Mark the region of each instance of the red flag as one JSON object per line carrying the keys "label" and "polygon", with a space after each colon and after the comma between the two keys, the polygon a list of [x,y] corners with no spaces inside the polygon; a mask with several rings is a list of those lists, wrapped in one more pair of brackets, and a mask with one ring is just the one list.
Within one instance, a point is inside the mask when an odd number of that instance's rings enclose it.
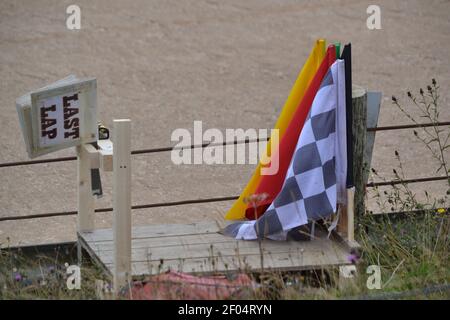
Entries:
{"label": "red flag", "polygon": [[301,131],[315,96],[320,87],[321,83],[327,72],[336,59],[336,49],[334,45],[330,45],[327,50],[326,55],[313,79],[310,84],[303,98],[295,112],[284,135],[281,140],[279,146],[271,157],[273,159],[278,159],[279,163],[277,175],[266,175],[262,176],[254,194],[267,194],[266,199],[257,204],[257,211],[255,215],[255,208],[251,205],[247,206],[246,213],[246,218],[250,220],[257,218],[263,214],[273,201],[280,191],[284,182],[287,171]]}

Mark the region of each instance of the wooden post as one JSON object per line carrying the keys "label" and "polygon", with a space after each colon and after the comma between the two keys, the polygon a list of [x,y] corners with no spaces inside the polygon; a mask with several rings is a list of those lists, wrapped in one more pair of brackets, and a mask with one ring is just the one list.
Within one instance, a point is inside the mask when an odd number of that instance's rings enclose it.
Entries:
{"label": "wooden post", "polygon": [[367,164],[364,163],[364,154],[367,130],[367,95],[366,90],[358,86],[353,85],[352,90],[352,97],[353,123],[352,127],[353,131],[353,174],[355,190],[354,199],[354,216],[356,227],[358,224],[358,218],[364,214],[365,210],[365,186],[364,173],[367,169]]}
{"label": "wooden post", "polygon": [[341,204],[339,204],[338,209],[339,221],[338,219],[337,229],[336,229],[339,234],[343,237],[347,238],[348,236],[348,229],[347,210],[347,206],[345,206]]}
{"label": "wooden post", "polygon": [[131,121],[127,119],[114,120],[113,135],[114,150],[113,157],[113,203],[114,219],[113,224],[114,258],[114,271],[113,280],[114,291],[116,296],[120,289],[129,285],[131,278],[131,152],[130,148],[131,140]]}
{"label": "wooden post", "polygon": [[353,187],[348,189],[347,190],[347,204],[346,208],[347,238],[350,242],[354,242],[354,200],[355,188]]}
{"label": "wooden post", "polygon": [[346,190],[347,205],[339,205],[339,219],[338,223],[337,228],[338,233],[347,240],[350,245],[354,242],[354,200],[355,188],[353,187]]}
{"label": "wooden post", "polygon": [[82,232],[91,231],[94,229],[94,198],[92,194],[91,183],[91,158],[89,153],[85,146],[77,146],[78,170],[78,205],[77,226],[78,232]]}

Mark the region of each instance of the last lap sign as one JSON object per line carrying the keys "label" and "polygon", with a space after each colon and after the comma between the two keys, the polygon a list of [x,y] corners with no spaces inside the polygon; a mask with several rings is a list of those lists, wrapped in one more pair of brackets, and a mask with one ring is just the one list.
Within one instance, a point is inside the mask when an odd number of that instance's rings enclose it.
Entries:
{"label": "last lap sign", "polygon": [[94,142],[98,139],[97,126],[96,95],[96,79],[78,79],[72,76],[45,87],[29,94],[29,106],[23,102],[28,100],[25,98],[19,98],[17,104],[21,126],[29,155],[33,157],[45,154],[62,149],[86,143]]}
{"label": "last lap sign", "polygon": [[38,109],[39,117],[39,145],[43,147],[60,144],[66,141],[72,141],[79,140],[80,136],[80,106],[78,93],[73,92],[73,94],[57,96],[39,101]]}

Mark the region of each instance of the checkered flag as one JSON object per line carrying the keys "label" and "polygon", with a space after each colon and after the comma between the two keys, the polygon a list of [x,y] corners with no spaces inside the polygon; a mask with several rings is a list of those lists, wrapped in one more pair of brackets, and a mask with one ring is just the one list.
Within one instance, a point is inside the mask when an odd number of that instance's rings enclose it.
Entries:
{"label": "checkered flag", "polygon": [[345,73],[344,60],[337,60],[328,71],[321,84],[299,137],[282,189],[265,213],[255,221],[235,223],[228,225],[222,232],[238,239],[253,239],[266,237],[277,240],[285,240],[289,230],[306,224],[310,221],[326,218],[336,211],[337,203],[345,203],[345,190],[347,165],[346,134]]}

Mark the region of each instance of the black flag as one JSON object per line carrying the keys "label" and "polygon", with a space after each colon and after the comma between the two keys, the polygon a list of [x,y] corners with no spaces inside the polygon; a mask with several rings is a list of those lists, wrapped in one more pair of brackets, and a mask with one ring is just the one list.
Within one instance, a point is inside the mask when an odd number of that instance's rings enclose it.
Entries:
{"label": "black flag", "polygon": [[346,184],[347,188],[354,187],[353,166],[353,132],[352,128],[353,124],[352,109],[352,66],[351,43],[345,45],[341,57],[345,62],[346,101],[346,112],[347,134],[347,180]]}

